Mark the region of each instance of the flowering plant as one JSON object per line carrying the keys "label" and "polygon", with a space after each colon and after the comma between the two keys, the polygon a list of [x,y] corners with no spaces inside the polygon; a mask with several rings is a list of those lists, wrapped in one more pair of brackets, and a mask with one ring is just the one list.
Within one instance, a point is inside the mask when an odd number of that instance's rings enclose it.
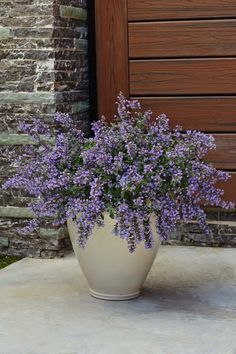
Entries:
{"label": "flowering plant", "polygon": [[29,206],[35,216],[28,228],[29,232],[38,226],[40,219],[53,219],[55,224],[64,224],[68,218],[72,218],[77,224],[79,237],[78,242],[80,246],[84,247],[96,224],[103,226],[103,212],[108,212],[111,218],[116,220],[115,233],[128,242],[129,251],[133,253],[137,244],[143,241],[147,249],[153,246],[153,237],[149,221],[150,215],[155,214],[156,227],[161,239],[167,239],[169,233],[175,229],[179,221],[197,220],[203,230],[208,233],[205,213],[203,209],[204,205],[218,206],[230,209],[234,204],[222,201],[223,191],[214,186],[218,180],[227,180],[229,175],[202,161],[203,156],[211,149],[215,148],[214,137],[195,131],[182,132],[180,127],[170,131],[167,116],[161,115],[154,120],[150,111],[142,112],[139,102],[126,100],[121,93],[118,97],[118,113],[113,123],[107,124],[103,118],[92,125],[94,136],[88,139],[77,129],[71,118],[67,115],[58,113],[54,116],[56,127],[53,132],[42,121],[36,120],[33,125],[21,124],[20,129],[32,137],[35,143],[24,147],[24,153],[17,162],[17,174],[4,183],[4,188],[16,188],[24,190],[36,197]]}

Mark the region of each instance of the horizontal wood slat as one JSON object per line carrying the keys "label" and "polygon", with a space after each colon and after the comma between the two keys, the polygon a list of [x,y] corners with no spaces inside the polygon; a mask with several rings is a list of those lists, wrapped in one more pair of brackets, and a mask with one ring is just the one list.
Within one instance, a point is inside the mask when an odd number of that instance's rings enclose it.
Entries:
{"label": "horizontal wood slat", "polygon": [[221,182],[217,184],[217,187],[223,189],[224,191],[224,195],[223,199],[227,201],[231,201],[236,203],[236,174],[235,172],[231,172],[233,173],[230,173],[231,177],[227,182]]}
{"label": "horizontal wood slat", "polygon": [[236,59],[232,58],[225,59],[192,59],[170,60],[130,60],[130,91],[131,95],[181,95],[198,94],[202,95],[207,94],[232,94],[236,93]]}
{"label": "horizontal wood slat", "polygon": [[192,129],[214,132],[220,131],[227,132],[236,132],[236,97],[219,97],[212,97],[205,96],[201,97],[145,97],[139,98],[143,109],[146,110],[151,109],[155,117],[156,116],[164,112],[170,119],[171,128],[177,125],[182,125],[184,130],[187,129]]}
{"label": "horizontal wood slat", "polygon": [[130,21],[155,20],[160,19],[178,19],[195,18],[193,19],[201,18],[232,17],[236,16],[236,4],[235,0],[165,0],[128,0],[128,15]]}
{"label": "horizontal wood slat", "polygon": [[217,57],[232,56],[236,55],[236,20],[220,20],[208,21],[185,21],[138,23],[129,23],[129,56],[132,58],[151,58],[192,57]]}
{"label": "horizontal wood slat", "polygon": [[215,137],[216,145],[216,150],[213,150],[207,154],[206,159],[211,162],[215,164],[213,165],[217,168],[228,170],[236,170],[236,134],[215,134],[214,137]]}

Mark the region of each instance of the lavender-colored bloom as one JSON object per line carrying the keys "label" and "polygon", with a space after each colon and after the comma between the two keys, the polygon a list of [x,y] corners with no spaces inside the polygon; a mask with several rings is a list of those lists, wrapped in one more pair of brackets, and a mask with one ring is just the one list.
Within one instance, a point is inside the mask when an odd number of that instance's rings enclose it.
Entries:
{"label": "lavender-colored bloom", "polygon": [[216,169],[201,159],[210,150],[215,148],[214,138],[197,131],[182,132],[180,126],[170,131],[168,118],[164,114],[154,119],[151,111],[142,112],[138,101],[129,101],[121,93],[118,98],[118,113],[113,123],[109,124],[103,119],[93,123],[92,127],[94,138],[85,138],[84,134],[78,129],[69,115],[56,113],[53,130],[36,118],[32,126],[23,122],[20,126],[21,131],[30,135],[34,141],[31,145],[25,146],[24,152],[13,164],[17,170],[17,174],[4,183],[3,188],[12,188],[23,189],[35,198],[29,207],[36,217],[24,231],[29,233],[38,228],[41,220],[53,220],[55,225],[64,224],[67,218],[72,218],[77,224],[79,237],[78,244],[84,248],[96,224],[103,227],[103,214],[107,211],[116,221],[115,234],[126,240],[130,252],[134,252],[138,244],[143,242],[146,248],[151,248],[154,242],[150,222],[150,214],[155,216],[157,230],[161,239],[167,239],[170,232],[176,229],[177,223],[181,220],[185,221],[196,220],[205,232],[209,231],[202,206],[209,205],[232,209],[233,203],[222,201],[223,191],[216,188],[216,181],[226,181],[229,177],[228,173]]}

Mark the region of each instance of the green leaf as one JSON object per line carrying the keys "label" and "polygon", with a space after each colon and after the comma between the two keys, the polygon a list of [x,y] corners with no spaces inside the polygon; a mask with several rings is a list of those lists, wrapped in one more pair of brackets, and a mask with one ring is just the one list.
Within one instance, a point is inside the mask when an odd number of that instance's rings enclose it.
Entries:
{"label": "green leaf", "polygon": [[109,211],[109,215],[111,219],[115,219],[115,215],[113,210],[110,209]]}

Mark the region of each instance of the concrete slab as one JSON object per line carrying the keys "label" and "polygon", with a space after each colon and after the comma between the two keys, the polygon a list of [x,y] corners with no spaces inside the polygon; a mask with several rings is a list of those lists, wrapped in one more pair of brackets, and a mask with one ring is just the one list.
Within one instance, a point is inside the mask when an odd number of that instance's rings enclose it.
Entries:
{"label": "concrete slab", "polygon": [[236,249],[199,248],[193,247],[162,247],[143,290],[143,295],[135,300],[124,302],[107,302],[89,297],[86,282],[74,257],[68,257],[64,259],[49,260],[25,259],[8,267],[0,272],[0,354],[169,354],[236,354]]}

